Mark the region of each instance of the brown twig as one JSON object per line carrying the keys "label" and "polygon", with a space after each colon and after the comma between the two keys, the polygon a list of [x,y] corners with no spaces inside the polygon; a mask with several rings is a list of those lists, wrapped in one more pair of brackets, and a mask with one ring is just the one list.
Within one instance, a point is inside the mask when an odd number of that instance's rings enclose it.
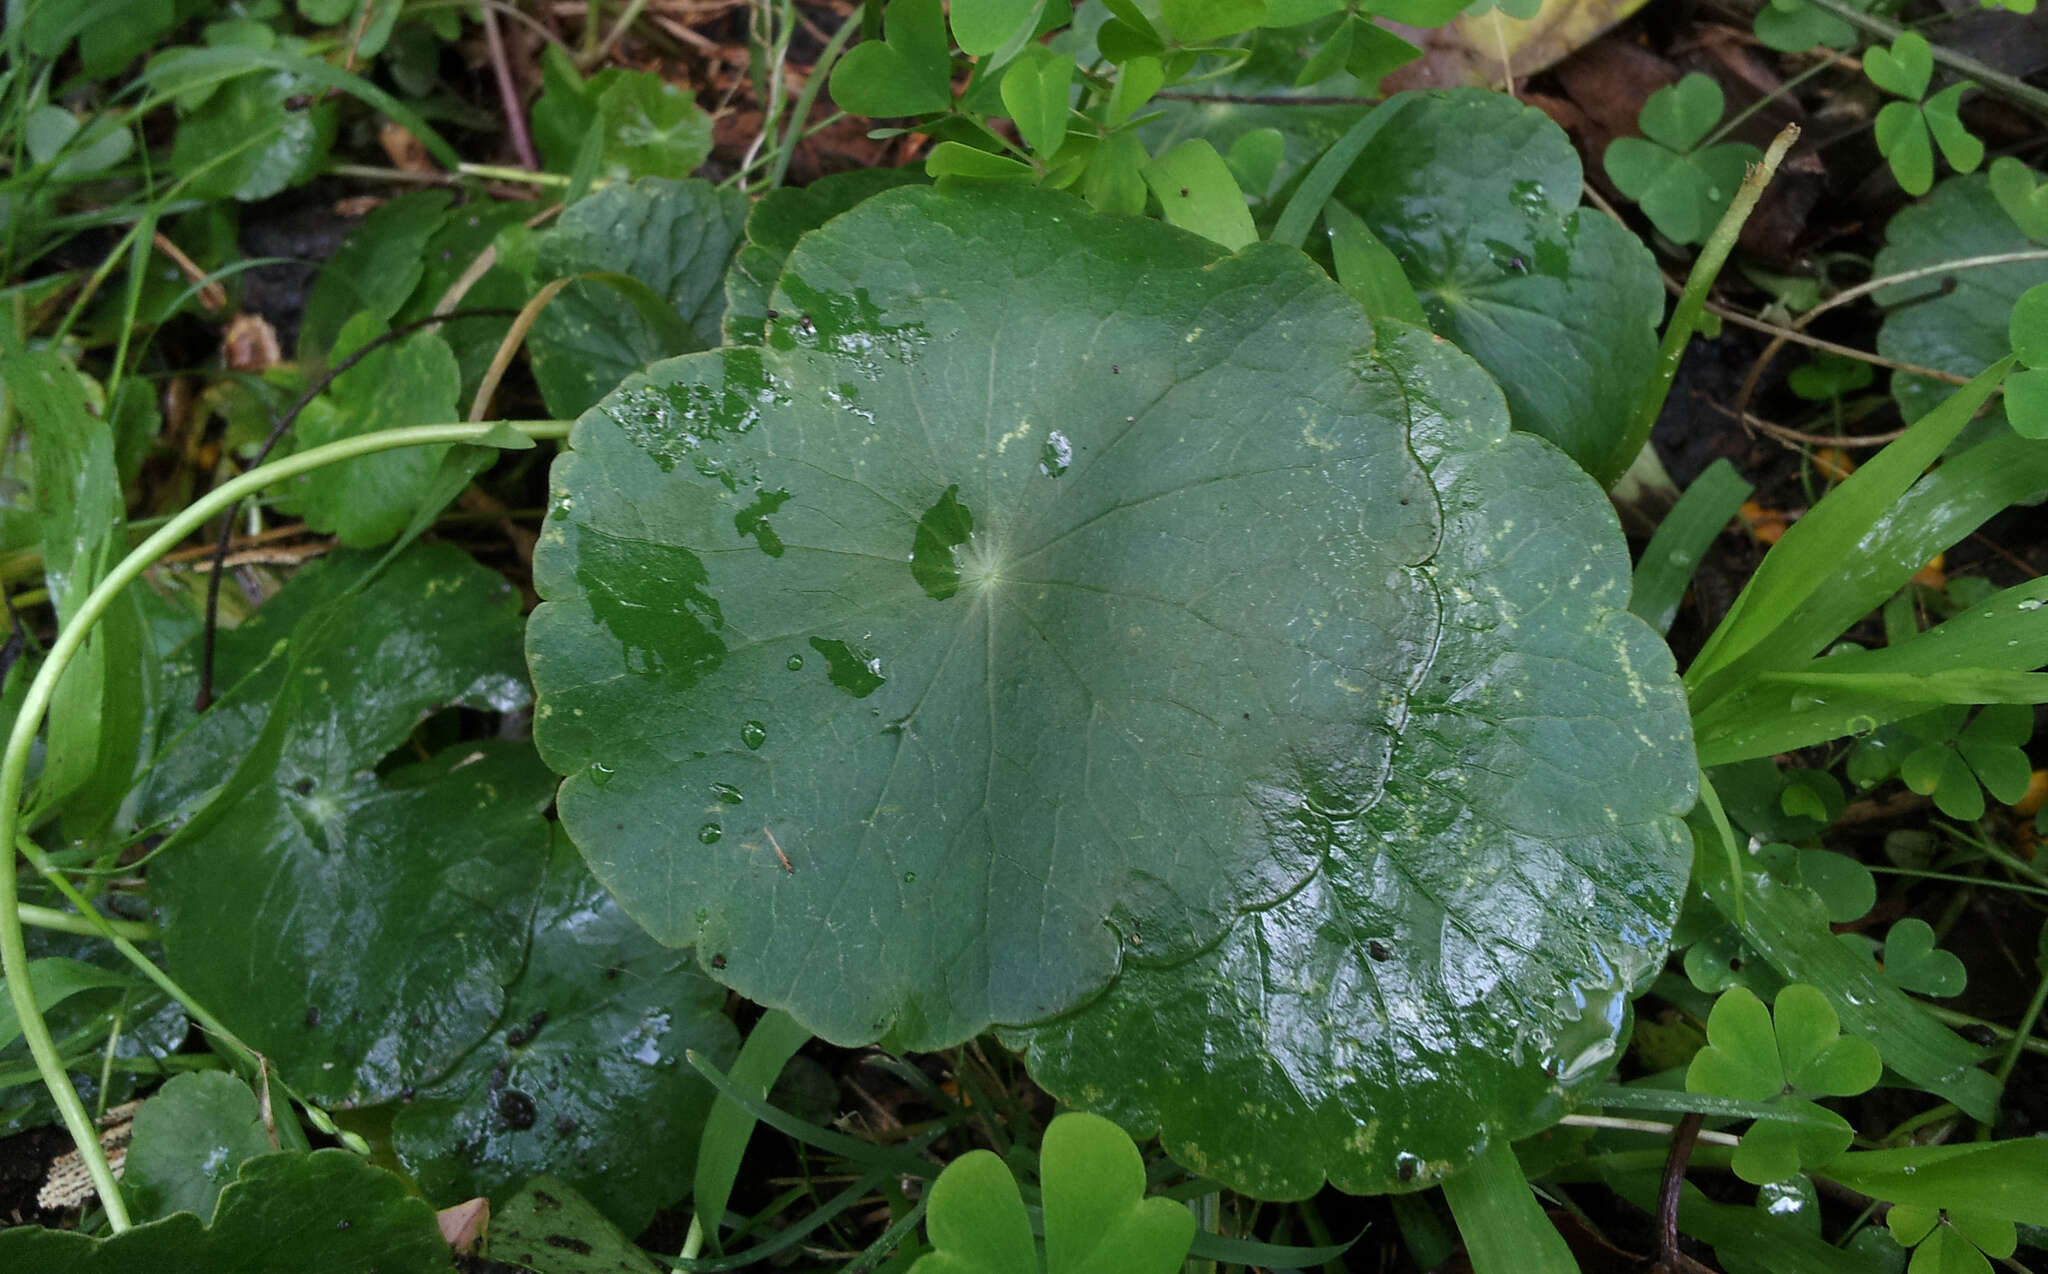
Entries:
{"label": "brown twig", "polygon": [[218,311],[226,305],[226,294],[220,284],[209,280],[205,271],[162,232],[158,231],[151,237],[154,248],[172,261],[188,280],[199,287],[198,297],[203,307],[212,311]]}
{"label": "brown twig", "polygon": [[1675,1274],[1685,1267],[1685,1258],[1679,1247],[1678,1215],[1685,1170],[1705,1117],[1697,1112],[1685,1114],[1674,1130],[1661,1181],[1658,1199],[1658,1218],[1661,1268],[1668,1274]]}
{"label": "brown twig", "polygon": [[503,39],[497,23],[495,10],[488,4],[478,4],[478,13],[513,148],[521,167],[535,171],[540,168],[517,87],[512,75]]}
{"label": "brown twig", "polygon": [[[438,314],[404,324],[373,337],[311,384],[281,415],[258,450],[249,468],[260,466],[295,423],[300,413],[338,378],[376,350],[414,332],[446,322],[485,317],[514,317],[519,311],[493,307]],[[193,711],[201,714],[211,707],[220,583],[233,534],[236,508],[226,510],[210,562],[198,684]]]}

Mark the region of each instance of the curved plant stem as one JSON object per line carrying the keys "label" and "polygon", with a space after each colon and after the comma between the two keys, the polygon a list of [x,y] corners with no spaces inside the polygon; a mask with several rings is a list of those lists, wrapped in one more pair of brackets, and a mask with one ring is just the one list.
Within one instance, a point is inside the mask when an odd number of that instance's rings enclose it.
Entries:
{"label": "curved plant stem", "polygon": [[[1667,1123],[1661,1121],[1596,1115],[1571,1114],[1558,1121],[1563,1125],[1645,1133],[1650,1135],[1669,1136],[1683,1130],[1683,1121],[1677,1124]],[[1733,1147],[1740,1144],[1740,1138],[1733,1134],[1701,1130],[1694,1135],[1698,1141]]]}
{"label": "curved plant stem", "polygon": [[[1932,277],[1948,276],[1958,271],[2036,261],[2048,260],[2048,249],[2033,249],[1952,260],[1881,276],[1844,290],[1797,317],[1788,329],[1760,328],[1774,332],[1776,338],[1758,354],[1738,393],[1736,408],[1738,413],[1745,412],[1763,373],[1777,353],[1789,339],[1806,345],[1817,343],[1803,335],[1804,329],[1823,314],[1884,288]],[[1964,379],[1930,369],[1894,365],[1894,369],[1956,383],[1967,383]],[[1875,357],[1851,353],[1853,357],[1876,363]],[[1743,322],[1745,326],[1758,326],[1753,322]],[[1833,352],[1846,352],[1838,346]]]}
{"label": "curved plant stem", "polygon": [[1771,144],[1760,163],[1752,168],[1696,259],[1665,332],[1657,363],[1624,436],[1612,454],[1624,468],[1647,441],[1670,390],[1686,346],[1697,329],[1710,290],[1737,241],[1741,229],[1777,169],[1800,134],[1797,125],[1788,125]]}
{"label": "curved plant stem", "polygon": [[843,22],[816,59],[795,105],[766,184],[768,190],[778,189],[782,184],[795,151],[804,134],[803,130],[821,90],[825,85],[830,71],[851,38],[859,28],[862,20],[862,11],[856,11]]}
{"label": "curved plant stem", "polygon": [[[332,383],[372,353],[420,329],[437,326],[443,322],[483,317],[512,317],[520,313],[507,307],[435,313],[429,317],[399,325],[375,336],[365,342],[308,387],[278,419],[256,453],[254,466],[261,466],[307,406]],[[233,534],[234,520],[232,507],[225,518],[212,555],[207,590],[198,681],[194,712],[204,712],[211,706],[220,583]]]}
{"label": "curved plant stem", "polygon": [[[378,432],[317,447],[249,471],[219,486],[178,514],[116,564],[84,600],[70,623],[61,630],[25,694],[0,759],[0,843],[11,858],[20,830],[20,802],[29,757],[58,681],[120,592],[182,540],[245,497],[277,482],[345,460],[411,446],[477,442],[494,430],[510,427],[534,439],[566,437],[569,421],[431,425]],[[115,1233],[132,1225],[92,1120],[69,1081],[47,1025],[33,997],[14,867],[0,870],[0,976],[4,976],[21,1032],[37,1069],[74,1140]]]}
{"label": "curved plant stem", "polygon": [[22,923],[33,927],[91,937],[115,936],[134,941],[152,941],[162,936],[158,930],[143,922],[112,919],[108,917],[61,911],[32,904],[19,904],[17,910]]}
{"label": "curved plant stem", "polygon": [[1682,1254],[1679,1247],[1679,1207],[1686,1168],[1705,1117],[1695,1112],[1684,1115],[1674,1130],[1660,1185],[1658,1200],[1658,1213],[1661,1263],[1664,1270],[1674,1273],[1682,1268]]}
{"label": "curved plant stem", "polygon": [[[1976,82],[1988,92],[2043,115],[2048,115],[2048,93],[1969,56],[1930,42],[1930,51],[1934,61]],[[1817,8],[1867,34],[1888,42],[1893,41],[1907,28],[1838,0],[1808,0]]]}
{"label": "curved plant stem", "polygon": [[481,379],[467,418],[470,422],[480,422],[486,414],[497,387],[521,344],[542,311],[568,284],[583,276],[570,276],[555,280],[544,286],[518,311]]}
{"label": "curved plant stem", "polygon": [[531,137],[517,86],[513,79],[505,46],[493,9],[487,4],[478,4],[477,16],[485,34],[488,55],[498,90],[511,143],[521,167],[536,171],[540,166]]}

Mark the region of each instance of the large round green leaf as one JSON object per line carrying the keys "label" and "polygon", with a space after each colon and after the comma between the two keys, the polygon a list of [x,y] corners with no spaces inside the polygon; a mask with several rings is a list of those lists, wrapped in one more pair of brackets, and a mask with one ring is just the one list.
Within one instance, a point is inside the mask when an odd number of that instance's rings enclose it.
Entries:
{"label": "large round green leaf", "polygon": [[[1224,936],[1239,915],[1296,893],[1382,797],[1389,758],[1461,606],[1435,566],[1450,530],[1518,570],[1547,564],[1564,635],[1533,624],[1472,637],[1502,683],[1604,669],[1641,689],[1645,747],[1684,733],[1667,662],[1618,669],[1598,559],[1620,543],[1591,484],[1553,479],[1539,488],[1559,512],[1487,521],[1460,505],[1447,525],[1429,474],[1464,435],[1436,425],[1432,375],[1478,376],[1454,351],[1386,359],[1358,306],[1296,252],[1258,245],[1232,256],[1155,222],[1094,216],[1071,198],[1035,191],[902,190],[873,198],[798,243],[776,292],[767,342],[662,363],[583,417],[555,471],[554,511],[535,557],[539,607],[527,630],[541,752],[561,774],[560,816],[597,875],[658,939],[696,946],[717,977],[831,1039],[938,1047],[997,1023],[1032,1023],[1074,1007],[1129,964],[1182,962]],[[1562,738],[1553,773],[1489,772],[1484,747],[1456,754],[1435,782],[1505,789],[1622,807],[1627,762]],[[1527,475],[1510,471],[1473,494],[1506,501]],[[1676,887],[1665,870],[1640,886],[1666,912]],[[1570,469],[1536,442],[1522,442],[1538,473]]]}
{"label": "large round green leaf", "polygon": [[556,508],[535,559],[542,605],[527,630],[537,685],[536,742],[562,774],[562,818],[598,875],[658,938],[695,945],[729,983],[831,1039],[931,1047],[1063,1011],[1107,982],[1126,947],[1143,958],[1181,959],[1215,939],[1240,909],[1290,893],[1315,869],[1347,792],[1370,794],[1439,624],[1436,595],[1418,568],[1438,539],[1438,515],[1407,440],[1401,388],[1357,372],[1372,335],[1361,311],[1296,253],[1269,247],[1222,259],[1203,241],[1144,220],[1096,218],[1067,196],[904,189],[876,197],[798,244],[774,298],[769,344],[671,360],[582,418],[556,471]]}
{"label": "large round green leaf", "polygon": [[1631,984],[1661,963],[1689,865],[1689,840],[1677,815],[1691,806],[1695,768],[1687,713],[1668,650],[1627,613],[1628,556],[1597,490],[1560,454],[1507,430],[1498,394],[1466,361],[1416,333],[1381,342],[1379,360],[1410,393],[1412,435],[1446,519],[1440,548],[1426,569],[1446,601],[1444,635],[1415,694],[1379,800],[1347,822],[1322,871],[1289,900],[1240,922],[1217,948],[1173,969],[1131,968],[1088,1009],[1019,1037],[1034,1077],[1055,1094],[1142,1131],[1161,1131],[1175,1158],[1248,1194],[1304,1198],[1328,1180],[1354,1193],[1420,1187],[1464,1166],[1496,1139],[1524,1136],[1556,1122],[1574,1085],[1601,1075],[1616,1050]]}
{"label": "large round green leaf", "polygon": [[1501,383],[1516,428],[1548,437],[1606,485],[1615,481],[1636,457],[1624,453],[1628,420],[1653,367],[1664,300],[1654,259],[1626,228],[1601,213],[1578,211],[1583,171],[1569,138],[1548,116],[1497,92],[1462,89],[1414,94],[1395,125],[1376,135],[1340,184],[1336,196],[1365,219],[1405,268],[1435,331],[1457,343]]}

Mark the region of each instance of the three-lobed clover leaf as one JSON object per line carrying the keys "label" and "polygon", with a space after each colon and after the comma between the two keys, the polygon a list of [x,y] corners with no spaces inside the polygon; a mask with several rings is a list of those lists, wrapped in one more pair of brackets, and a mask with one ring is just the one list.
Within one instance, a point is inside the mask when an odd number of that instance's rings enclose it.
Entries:
{"label": "three-lobed clover leaf", "polygon": [[1607,148],[1602,160],[1610,178],[1624,195],[1636,201],[1661,233],[1679,244],[1702,242],[1735,196],[1749,165],[1760,161],[1761,153],[1753,146],[1736,142],[1700,147],[1723,114],[1724,96],[1717,82],[1697,71],[1649,96],[1638,122],[1646,139],[1618,138]]}
{"label": "three-lobed clover leaf", "polygon": [[1967,972],[1961,961],[1953,953],[1936,947],[1933,929],[1924,920],[1909,917],[1894,924],[1888,932],[1880,960],[1871,943],[1860,935],[1846,933],[1839,936],[1862,956],[1878,962],[1885,979],[1901,990],[1944,998],[1960,995],[1967,983]]}
{"label": "three-lobed clover leaf", "polygon": [[1191,1211],[1167,1198],[1145,1198],[1146,1166],[1131,1138],[1114,1123],[1089,1113],[1065,1113],[1051,1121],[1042,1143],[1040,1172],[1044,1215],[1044,1244],[1042,1262],[1014,1176],[1001,1159],[987,1150],[972,1151],[945,1167],[931,1188],[927,1228],[934,1249],[911,1266],[911,1274],[1169,1274],[1181,1268],[1197,1228]]}
{"label": "three-lobed clover leaf", "polygon": [[1907,1274],[1990,1274],[1992,1267],[1986,1257],[2011,1258],[2017,1247],[2017,1230],[2013,1219],[1995,1214],[1961,1209],[1940,1209],[1924,1204],[1895,1203],[1886,1214],[1886,1225],[1897,1242],[1914,1250]]}
{"label": "three-lobed clover leaf", "polygon": [[1854,1131],[1846,1120],[1809,1099],[1819,1096],[1847,1096],[1867,1091],[1883,1071],[1878,1051],[1867,1040],[1841,1036],[1839,1019],[1822,991],[1804,983],[1783,988],[1770,1010],[1751,992],[1738,986],[1722,993],[1708,1017],[1708,1046],[1697,1053],[1686,1074],[1686,1091],[1773,1103],[1799,1120],[1758,1120],[1744,1136],[1731,1162],[1737,1175],[1754,1184],[1783,1180],[1804,1167],[1824,1163],[1850,1146]]}
{"label": "three-lobed clover leaf", "polygon": [[1913,31],[1903,31],[1889,48],[1873,47],[1865,52],[1863,62],[1866,76],[1880,88],[1907,100],[1882,106],[1875,121],[1875,138],[1901,187],[1914,196],[1926,194],[1933,184],[1935,145],[1958,173],[1973,172],[1984,160],[1984,147],[1959,119],[1957,112],[1962,94],[1974,86],[1965,80],[1924,100],[1933,69],[1932,49],[1926,39]]}
{"label": "three-lobed clover leaf", "polygon": [[2033,731],[2032,707],[2016,704],[1984,705],[1965,726],[1966,705],[1946,706],[1903,722],[1906,733],[1919,742],[1901,761],[1900,777],[1915,793],[1932,796],[1938,809],[1951,818],[1973,820],[1984,815],[1986,792],[2007,805],[2022,798],[2031,779],[2031,765],[2024,748]]}
{"label": "three-lobed clover leaf", "polygon": [[[2048,283],[2028,289],[2015,303],[2009,322],[2009,336],[2014,353],[2026,369],[2010,373],[2005,381],[2004,392],[2008,418],[2016,432],[2030,439],[2048,439]],[[1993,188],[1995,193],[1998,185],[1994,173]]]}

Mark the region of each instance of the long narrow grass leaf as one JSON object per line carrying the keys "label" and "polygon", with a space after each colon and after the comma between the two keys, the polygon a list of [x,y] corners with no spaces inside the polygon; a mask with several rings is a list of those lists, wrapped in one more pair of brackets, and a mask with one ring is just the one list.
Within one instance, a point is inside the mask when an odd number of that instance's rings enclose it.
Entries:
{"label": "long narrow grass leaf", "polygon": [[[1900,578],[1866,602],[1872,589],[1896,573],[1861,548],[1874,530],[1881,531],[1911,486],[1950,444],[1992,394],[2013,363],[2010,357],[1992,365],[1938,406],[1823,499],[1772,548],[1687,673],[1685,682],[1701,707],[1749,673],[1768,667],[1782,669],[1810,657],[1903,582]],[[1815,641],[1813,619],[1822,615],[1842,621]],[[1805,623],[1787,623],[1803,614]]]}
{"label": "long narrow grass leaf", "polygon": [[1717,460],[1702,472],[1671,509],[1647,545],[1635,569],[1630,610],[1659,632],[1667,632],[1675,617],[1685,591],[1709,547],[1753,490],[1726,459]]}
{"label": "long narrow grass leaf", "polygon": [[1536,1199],[1509,1143],[1498,1139],[1471,1166],[1443,1181],[1443,1192],[1466,1245],[1474,1274],[1577,1274],[1578,1267],[1567,1245]]}
{"label": "long narrow grass leaf", "polygon": [[[708,1239],[717,1246],[719,1221],[723,1216],[756,1122],[754,1114],[735,1100],[722,1096],[707,1118],[700,1140],[694,1175],[694,1203]],[[727,1081],[735,1090],[757,1099],[763,1098],[795,1052],[811,1038],[811,1033],[780,1010],[770,1010],[759,1020],[743,1044]]]}
{"label": "long narrow grass leaf", "polygon": [[1330,146],[1309,170],[1270,234],[1270,241],[1298,248],[1305,246],[1309,231],[1345,174],[1374,138],[1405,109],[1412,97],[1402,94],[1389,99],[1354,123],[1346,133]]}
{"label": "long narrow grass leaf", "polygon": [[743,1089],[700,1054],[692,1051],[685,1054],[689,1063],[726,1098],[737,1104],[759,1121],[826,1153],[838,1155],[858,1163],[899,1175],[929,1179],[937,1176],[939,1167],[907,1151],[883,1147],[825,1129],[775,1108],[763,1099]]}

